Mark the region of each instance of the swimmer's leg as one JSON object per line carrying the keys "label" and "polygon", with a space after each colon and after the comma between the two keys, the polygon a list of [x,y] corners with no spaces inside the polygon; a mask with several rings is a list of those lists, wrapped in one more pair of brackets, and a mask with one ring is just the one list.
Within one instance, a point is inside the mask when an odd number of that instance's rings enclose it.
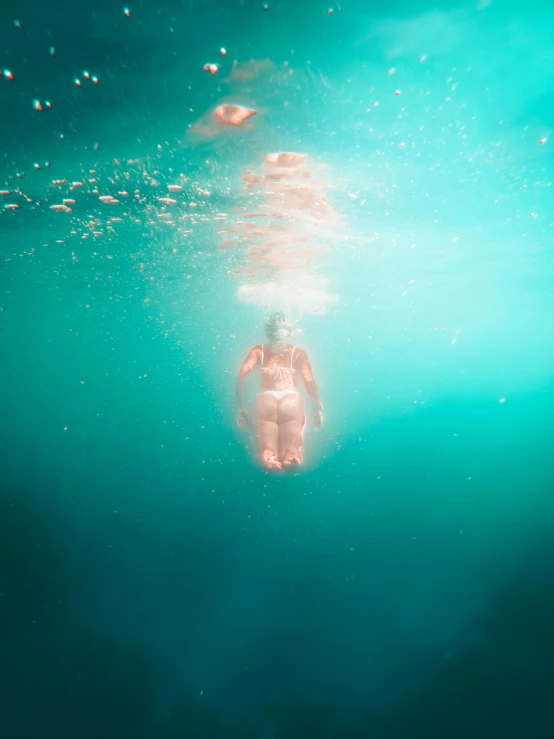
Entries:
{"label": "swimmer's leg", "polygon": [[282,465],[279,459],[278,452],[278,442],[279,438],[277,420],[277,402],[276,398],[270,395],[260,394],[255,402],[254,413],[254,425],[257,439],[258,457],[262,466],[268,469],[280,469]]}
{"label": "swimmer's leg", "polygon": [[304,433],[306,421],[304,402],[300,395],[285,396],[280,402],[278,408],[279,452],[279,459],[282,463],[282,467],[287,467],[301,464],[303,460],[303,447]]}

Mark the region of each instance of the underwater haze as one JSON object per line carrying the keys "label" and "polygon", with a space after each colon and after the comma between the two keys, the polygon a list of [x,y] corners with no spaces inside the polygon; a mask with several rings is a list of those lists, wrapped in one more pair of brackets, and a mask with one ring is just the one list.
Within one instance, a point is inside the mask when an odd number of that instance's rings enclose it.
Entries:
{"label": "underwater haze", "polygon": [[[549,2],[485,0],[296,0],[173,0],[150,2],[1,0],[0,25],[0,734],[4,738],[132,739],[550,739],[554,734],[554,184],[554,6]],[[250,349],[264,340],[264,322],[272,310],[287,310],[300,328],[325,409],[322,429],[306,428],[304,464],[285,474],[259,469],[252,431],[237,427],[236,375]],[[270,168],[278,153],[302,155],[297,180]],[[246,381],[252,404],[261,381],[257,370]]]}

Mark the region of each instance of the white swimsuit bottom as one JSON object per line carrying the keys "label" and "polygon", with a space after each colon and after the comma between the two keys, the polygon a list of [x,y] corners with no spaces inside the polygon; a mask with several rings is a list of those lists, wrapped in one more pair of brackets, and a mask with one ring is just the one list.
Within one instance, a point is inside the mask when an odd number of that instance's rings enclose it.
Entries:
{"label": "white swimsuit bottom", "polygon": [[298,396],[298,392],[291,389],[285,390],[265,390],[260,394],[269,394],[275,397],[279,401],[284,397],[288,395],[293,395]]}

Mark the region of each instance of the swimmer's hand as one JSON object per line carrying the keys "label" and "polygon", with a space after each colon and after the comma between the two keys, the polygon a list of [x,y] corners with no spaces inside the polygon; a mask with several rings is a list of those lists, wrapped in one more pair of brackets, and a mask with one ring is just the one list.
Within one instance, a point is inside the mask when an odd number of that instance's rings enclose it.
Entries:
{"label": "swimmer's hand", "polygon": [[243,407],[239,408],[237,422],[240,428],[245,429],[249,426],[249,417],[248,410]]}
{"label": "swimmer's hand", "polygon": [[315,431],[321,428],[323,424],[323,409],[317,409],[312,417],[312,426]]}

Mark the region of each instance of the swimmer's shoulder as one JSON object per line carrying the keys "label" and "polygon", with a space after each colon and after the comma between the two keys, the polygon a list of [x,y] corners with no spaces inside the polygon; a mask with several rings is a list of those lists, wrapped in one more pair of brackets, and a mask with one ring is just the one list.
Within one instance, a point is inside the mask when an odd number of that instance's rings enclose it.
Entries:
{"label": "swimmer's shoulder", "polygon": [[304,348],[296,345],[291,347],[291,353],[294,349],[293,366],[295,366],[302,361],[307,358],[307,354]]}
{"label": "swimmer's shoulder", "polygon": [[263,344],[257,344],[252,347],[248,354],[248,360],[251,364],[255,359],[255,363],[260,362],[262,357],[263,348]]}

